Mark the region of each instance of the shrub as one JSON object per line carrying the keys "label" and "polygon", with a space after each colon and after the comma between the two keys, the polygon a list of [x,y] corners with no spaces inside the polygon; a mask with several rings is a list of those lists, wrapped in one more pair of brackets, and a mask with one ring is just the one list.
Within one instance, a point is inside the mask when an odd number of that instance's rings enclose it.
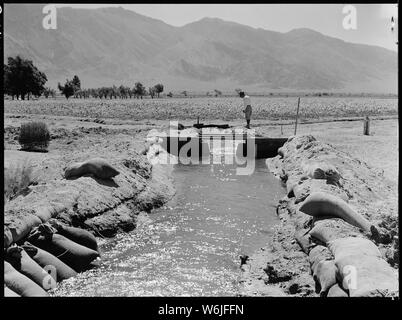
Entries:
{"label": "shrub", "polygon": [[9,201],[15,198],[19,195],[27,192],[30,185],[36,184],[36,180],[33,176],[33,170],[31,165],[27,159],[23,162],[18,164],[14,164],[9,167],[4,169],[4,195],[5,201]]}
{"label": "shrub", "polygon": [[35,151],[35,150],[40,151],[46,151],[50,140],[50,134],[46,124],[42,122],[31,122],[22,124],[19,137],[19,142],[22,146],[22,150]]}

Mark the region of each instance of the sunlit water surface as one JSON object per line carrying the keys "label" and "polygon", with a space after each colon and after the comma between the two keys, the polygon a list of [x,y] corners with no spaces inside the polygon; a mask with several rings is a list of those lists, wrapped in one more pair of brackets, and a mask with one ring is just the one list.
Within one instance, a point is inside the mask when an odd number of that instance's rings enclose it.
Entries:
{"label": "sunlit water surface", "polygon": [[148,214],[139,215],[137,228],[130,233],[120,234],[114,238],[100,241],[102,257],[99,267],[82,273],[75,277],[62,282],[53,293],[58,296],[235,296],[238,292],[238,280],[241,272],[239,255],[245,254],[249,255],[268,243],[272,234],[274,225],[279,222],[274,209],[284,192],[278,180],[270,174],[264,160],[256,160],[255,171],[250,175],[236,175],[236,165],[213,164],[201,165],[175,165],[173,172],[174,183],[177,191],[175,196],[167,205]]}

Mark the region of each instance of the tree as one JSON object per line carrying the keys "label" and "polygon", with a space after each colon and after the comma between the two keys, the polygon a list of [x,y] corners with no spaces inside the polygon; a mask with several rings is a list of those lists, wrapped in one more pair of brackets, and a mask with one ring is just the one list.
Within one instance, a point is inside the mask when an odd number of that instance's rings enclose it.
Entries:
{"label": "tree", "polygon": [[104,98],[106,99],[109,94],[109,90],[110,92],[109,88],[105,87],[103,87],[99,89],[99,95],[100,99]]}
{"label": "tree", "polygon": [[46,99],[47,98],[48,98],[50,94],[50,90],[52,89],[48,88],[45,88],[44,92],[43,93]]}
{"label": "tree", "polygon": [[171,98],[172,96],[173,98],[173,93],[171,92],[170,92],[166,95]]}
{"label": "tree", "polygon": [[72,80],[72,82],[74,86],[76,91],[82,90],[81,89],[81,83],[79,77],[76,75],[75,74]]}
{"label": "tree", "polygon": [[89,89],[89,95],[90,95],[94,98],[98,98],[99,96],[99,89]]}
{"label": "tree", "polygon": [[12,98],[16,97],[25,100],[25,96],[27,95],[29,100],[29,95],[32,94],[39,97],[45,89],[44,86],[47,81],[47,76],[36,68],[31,60],[26,60],[17,55],[15,58],[11,57],[8,58],[8,64],[4,66],[4,92],[12,96]]}
{"label": "tree", "polygon": [[13,89],[11,86],[10,79],[9,75],[10,73],[8,65],[4,64],[3,71],[3,79],[4,93],[8,94],[12,96],[12,99],[14,99]]}
{"label": "tree", "polygon": [[114,84],[112,88],[110,88],[110,98],[111,100],[113,96],[116,100],[118,95],[119,95],[118,89]]}
{"label": "tree", "polygon": [[75,87],[74,83],[70,80],[66,79],[65,85],[63,86],[62,87],[60,83],[58,83],[58,87],[59,91],[66,97],[67,101],[69,97],[74,95],[75,91]]}
{"label": "tree", "polygon": [[83,89],[81,90],[82,94],[82,97],[85,99],[90,97],[91,91],[90,89]]}
{"label": "tree", "polygon": [[146,94],[146,88],[140,82],[136,82],[133,89],[134,95],[135,97],[136,95],[137,99],[138,99],[140,96],[142,100],[142,96]]}
{"label": "tree", "polygon": [[185,90],[181,92],[186,98],[187,96],[187,91]]}
{"label": "tree", "polygon": [[50,96],[54,98],[56,94],[55,90],[50,88],[51,87],[46,87],[43,92],[43,96],[44,94],[45,98],[48,98]]}
{"label": "tree", "polygon": [[156,84],[154,87],[156,92],[158,96],[158,99],[161,92],[162,93],[164,89],[164,88],[163,84]]}
{"label": "tree", "polygon": [[72,83],[74,87],[74,98],[81,98],[83,94],[81,90],[81,84],[80,80],[77,75],[74,75],[73,80],[72,78]]}
{"label": "tree", "polygon": [[67,78],[64,86],[61,86],[59,82],[58,84],[58,88],[61,92],[67,99],[71,96],[74,96],[75,98],[79,97],[81,98],[85,95],[84,90],[81,90],[81,83],[79,77],[75,74],[72,80],[69,80]]}
{"label": "tree", "polygon": [[133,90],[128,87],[127,88],[127,93],[130,99],[131,99],[134,94]]}
{"label": "tree", "polygon": [[150,87],[149,90],[148,90],[151,97],[153,99],[156,93],[156,91],[155,87]]}
{"label": "tree", "polygon": [[125,86],[125,91],[127,100],[129,97],[130,99],[132,95],[131,88],[127,86]]}
{"label": "tree", "polygon": [[215,93],[215,97],[217,97],[223,94],[222,93],[220,90],[214,89]]}
{"label": "tree", "polygon": [[121,84],[118,90],[119,90],[120,97],[123,99],[127,99],[128,95],[129,95],[129,91],[130,89],[122,85]]}

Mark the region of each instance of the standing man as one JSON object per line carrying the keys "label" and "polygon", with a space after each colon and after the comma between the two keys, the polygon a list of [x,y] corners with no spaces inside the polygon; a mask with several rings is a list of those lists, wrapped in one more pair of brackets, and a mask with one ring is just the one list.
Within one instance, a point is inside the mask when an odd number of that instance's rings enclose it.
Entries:
{"label": "standing man", "polygon": [[251,103],[250,98],[247,94],[246,96],[243,90],[239,94],[242,99],[243,97],[244,108],[246,108],[242,111],[245,113],[246,122],[247,122],[246,128],[250,129],[250,122],[252,111]]}

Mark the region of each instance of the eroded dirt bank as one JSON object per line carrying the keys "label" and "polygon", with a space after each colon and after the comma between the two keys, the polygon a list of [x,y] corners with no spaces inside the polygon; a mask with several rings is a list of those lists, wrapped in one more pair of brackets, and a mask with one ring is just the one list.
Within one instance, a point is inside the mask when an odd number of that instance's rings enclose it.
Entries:
{"label": "eroded dirt bank", "polygon": [[[248,262],[243,266],[242,295],[260,295],[275,296],[282,295],[305,296],[394,296],[399,294],[397,277],[399,256],[397,193],[396,186],[376,170],[372,170],[367,164],[340,150],[318,141],[312,136],[299,136],[289,138],[288,142],[281,148],[278,156],[267,160],[267,165],[274,174],[286,184],[288,194],[279,204],[277,210],[281,223],[276,229],[272,242],[249,258]],[[324,192],[324,196],[333,195],[337,206],[345,207],[348,214],[355,214],[357,218],[363,217],[369,227],[364,230],[334,216],[328,216],[331,211],[331,200],[316,212],[329,210],[321,218],[306,214],[315,205],[308,196],[318,192]],[[346,282],[345,263],[357,268],[357,290]],[[310,209],[306,211],[307,203],[311,204]]]}
{"label": "eroded dirt bank", "polygon": [[[121,231],[129,231],[135,229],[137,213],[148,211],[165,203],[174,193],[168,172],[151,165],[143,153],[145,128],[133,129],[108,128],[104,126],[75,126],[51,130],[52,138],[49,153],[36,153],[19,151],[12,148],[19,129],[13,125],[5,129],[5,165],[5,169],[29,159],[29,163],[34,169],[33,174],[36,178],[36,184],[30,186],[26,193],[5,204],[4,246],[22,241],[32,228],[52,218],[56,218],[67,224],[90,230],[97,236],[110,237]],[[90,175],[86,175],[75,179],[64,179],[64,169],[68,164],[87,160],[96,157],[104,158],[121,173],[112,179],[102,180]]]}

